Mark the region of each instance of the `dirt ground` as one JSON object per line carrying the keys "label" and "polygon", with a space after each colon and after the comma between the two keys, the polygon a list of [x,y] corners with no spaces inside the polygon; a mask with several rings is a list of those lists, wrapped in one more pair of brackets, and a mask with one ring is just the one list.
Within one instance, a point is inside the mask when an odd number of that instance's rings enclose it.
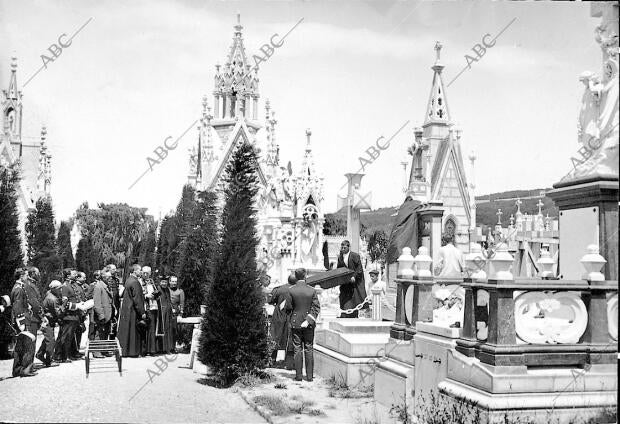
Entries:
{"label": "dirt ground", "polygon": [[[387,424],[396,422],[394,418],[390,417],[388,409],[374,402],[371,390],[365,397],[349,398],[334,397],[330,396],[330,385],[327,380],[317,376],[310,382],[305,381],[300,382],[294,381],[294,371],[288,371],[281,369],[268,369],[276,376],[271,382],[258,385],[256,387],[240,389],[241,394],[274,424],[325,424],[329,423],[350,424]],[[266,405],[265,398],[271,398],[270,402],[280,405],[287,405],[294,411],[281,414]],[[274,397],[282,402],[273,399]],[[305,406],[301,406],[305,401]]]}
{"label": "dirt ground", "polygon": [[[264,419],[257,413],[232,389],[217,389],[196,382],[201,376],[188,369],[189,355],[180,354],[174,359],[169,355],[170,363],[165,357],[123,358],[123,373],[120,377],[115,359],[109,358],[92,361],[90,376],[86,378],[84,359],[70,363],[39,370],[37,376],[26,378],[11,378],[12,360],[0,361],[0,396],[2,403],[0,410],[0,422],[121,422],[178,423],[182,422],[235,423],[265,423]],[[160,371],[157,365],[165,370]]]}

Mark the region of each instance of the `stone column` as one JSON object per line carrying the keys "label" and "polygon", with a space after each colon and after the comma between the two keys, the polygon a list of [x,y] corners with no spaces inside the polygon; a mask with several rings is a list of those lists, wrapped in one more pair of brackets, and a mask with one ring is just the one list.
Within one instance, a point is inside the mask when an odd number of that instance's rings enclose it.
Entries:
{"label": "stone column", "polygon": [[219,114],[220,108],[220,95],[216,93],[215,95],[214,93],[214,113],[215,117],[219,119],[220,118]]}
{"label": "stone column", "polygon": [[475,356],[474,348],[477,344],[477,339],[476,316],[475,311],[476,303],[475,294],[471,284],[471,279],[466,279],[463,284],[465,290],[464,313],[463,331],[461,337],[457,342],[456,350],[466,355],[471,357]]}
{"label": "stone column", "polygon": [[359,188],[361,184],[361,180],[364,174],[354,173],[345,174],[348,180],[347,199],[348,199],[347,214],[347,237],[351,243],[350,250],[354,252],[359,252],[360,244],[360,210],[359,205],[356,205],[354,200],[356,192]]}

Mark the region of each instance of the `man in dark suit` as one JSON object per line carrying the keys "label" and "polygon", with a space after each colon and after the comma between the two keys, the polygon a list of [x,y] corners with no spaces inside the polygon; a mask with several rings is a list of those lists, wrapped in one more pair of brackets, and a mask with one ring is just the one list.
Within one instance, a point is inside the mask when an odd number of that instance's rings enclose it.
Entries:
{"label": "man in dark suit", "polygon": [[314,331],[318,315],[320,311],[320,304],[315,289],[307,285],[305,281],[306,275],[306,269],[300,268],[295,271],[296,284],[289,289],[292,310],[291,317],[292,338],[294,349],[294,360],[296,375],[295,381],[302,381],[302,363],[305,358],[306,377],[308,381],[313,381],[313,349]]}
{"label": "man in dark suit", "polygon": [[122,351],[123,357],[135,357],[143,353],[142,345],[146,335],[145,330],[147,327],[146,321],[145,300],[143,290],[140,281],[138,280],[141,276],[141,266],[137,264],[132,266],[132,271],[125,284],[118,326],[118,338]]}
{"label": "man in dark suit", "polygon": [[[358,253],[350,251],[350,241],[344,240],[341,244],[341,249],[338,261],[337,268],[347,268],[354,271],[355,275],[351,277],[351,283],[340,285],[340,292],[339,297],[341,310],[351,309],[363,302],[366,297],[365,280],[360,257]],[[340,318],[358,318],[358,312],[357,310],[350,314],[341,313]],[[365,305],[366,309],[369,306]]]}
{"label": "man in dark suit", "polygon": [[83,355],[76,351],[76,343],[75,339],[79,326],[81,318],[81,312],[77,306],[82,300],[76,290],[77,271],[69,269],[65,269],[63,273],[65,281],[61,289],[62,302],[65,307],[65,313],[63,317],[57,342],[56,350],[59,357],[59,362],[70,362],[72,360],[80,359]]}
{"label": "man in dark suit", "polygon": [[34,322],[34,316],[32,304],[27,291],[28,279],[28,271],[24,268],[18,268],[15,272],[15,284],[11,292],[11,298],[13,319],[16,324],[19,331],[14,349],[14,360],[12,373],[13,377],[28,377],[36,375],[32,370],[34,359],[36,343],[36,332],[38,328],[38,322]]}
{"label": "man in dark suit", "polygon": [[96,329],[100,340],[108,340],[110,329],[111,320],[114,315],[113,295],[105,281],[109,280],[111,276],[109,272],[104,272],[103,279],[98,279],[95,283],[93,290],[93,298],[94,302],[93,313],[93,319],[96,324]]}

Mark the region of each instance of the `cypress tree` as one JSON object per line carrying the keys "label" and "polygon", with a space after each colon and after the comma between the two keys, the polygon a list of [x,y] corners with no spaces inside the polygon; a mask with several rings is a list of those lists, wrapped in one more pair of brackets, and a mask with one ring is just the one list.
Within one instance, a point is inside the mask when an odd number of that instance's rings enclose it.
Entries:
{"label": "cypress tree", "polygon": [[156,232],[157,224],[154,222],[150,222],[148,229],[144,237],[140,242],[139,251],[138,263],[144,266],[148,266],[155,269],[155,251],[157,242],[156,237]]}
{"label": "cypress tree", "polygon": [[173,214],[163,218],[160,229],[157,245],[156,262],[156,266],[161,275],[169,275],[173,273],[172,260],[171,258],[174,253],[176,236],[175,237],[176,225],[176,220]]}
{"label": "cypress tree", "polygon": [[162,222],[158,243],[157,260],[157,267],[162,275],[169,275],[174,274],[178,267],[180,260],[180,254],[182,247],[182,243],[186,236],[192,219],[193,212],[196,206],[195,195],[194,189],[191,185],[187,184],[183,187],[182,195],[174,215],[170,216],[166,216]]}
{"label": "cypress tree", "polygon": [[75,261],[73,255],[71,244],[71,222],[67,221],[61,221],[59,229],[57,238],[58,254],[62,261],[62,268],[75,268]]}
{"label": "cypress tree", "polygon": [[29,213],[25,228],[28,245],[28,264],[37,267],[40,271],[41,275],[39,283],[39,290],[44,294],[50,281],[61,271],[62,261],[56,252],[56,240],[55,235],[54,216],[50,197],[43,197],[36,201],[35,209]]}
{"label": "cypress tree", "polygon": [[17,191],[20,178],[18,165],[4,166],[0,165],[0,295],[9,294],[14,284],[13,275],[16,268],[23,266],[23,262],[20,233],[19,228],[19,218],[17,204]]}
{"label": "cypress tree", "polygon": [[84,272],[87,276],[91,276],[94,271],[98,269],[97,253],[93,247],[91,237],[84,237],[79,241],[76,253],[76,258],[75,258],[77,270]]}
{"label": "cypress tree", "polygon": [[181,249],[181,256],[177,272],[179,283],[185,294],[185,311],[187,316],[198,316],[200,312],[200,305],[204,303],[205,295],[213,280],[213,270],[217,246],[217,220],[216,195],[212,192],[200,192],[198,196],[189,231]]}
{"label": "cypress tree", "polygon": [[257,191],[257,153],[247,141],[236,150],[226,169],[225,182],[227,186],[225,192],[225,203],[222,213],[222,235],[217,257],[213,283],[206,298],[207,311],[203,318],[199,352],[199,360],[213,370],[221,383],[225,385],[231,384],[235,379],[244,374],[264,369],[267,364],[267,349],[266,324],[263,308],[264,300],[258,279],[256,256],[257,241],[256,232],[256,211],[254,202]]}

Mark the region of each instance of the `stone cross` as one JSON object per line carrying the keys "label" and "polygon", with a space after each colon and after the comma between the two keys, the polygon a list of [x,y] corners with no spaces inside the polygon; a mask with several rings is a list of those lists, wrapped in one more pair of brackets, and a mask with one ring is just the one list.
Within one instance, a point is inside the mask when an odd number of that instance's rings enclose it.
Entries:
{"label": "stone cross", "polygon": [[515,204],[517,207],[517,214],[520,214],[521,213],[520,209],[520,205],[521,207],[522,202],[519,197],[516,201]]}
{"label": "stone cross", "polygon": [[501,227],[501,216],[503,215],[503,211],[502,213],[501,208],[499,208],[497,213],[496,214],[498,217],[498,221],[497,225],[500,225]]}
{"label": "stone cross", "polygon": [[541,200],[540,198],[536,206],[538,206],[539,209],[538,214],[541,215],[542,215],[542,211],[541,210],[544,205],[544,204]]}

